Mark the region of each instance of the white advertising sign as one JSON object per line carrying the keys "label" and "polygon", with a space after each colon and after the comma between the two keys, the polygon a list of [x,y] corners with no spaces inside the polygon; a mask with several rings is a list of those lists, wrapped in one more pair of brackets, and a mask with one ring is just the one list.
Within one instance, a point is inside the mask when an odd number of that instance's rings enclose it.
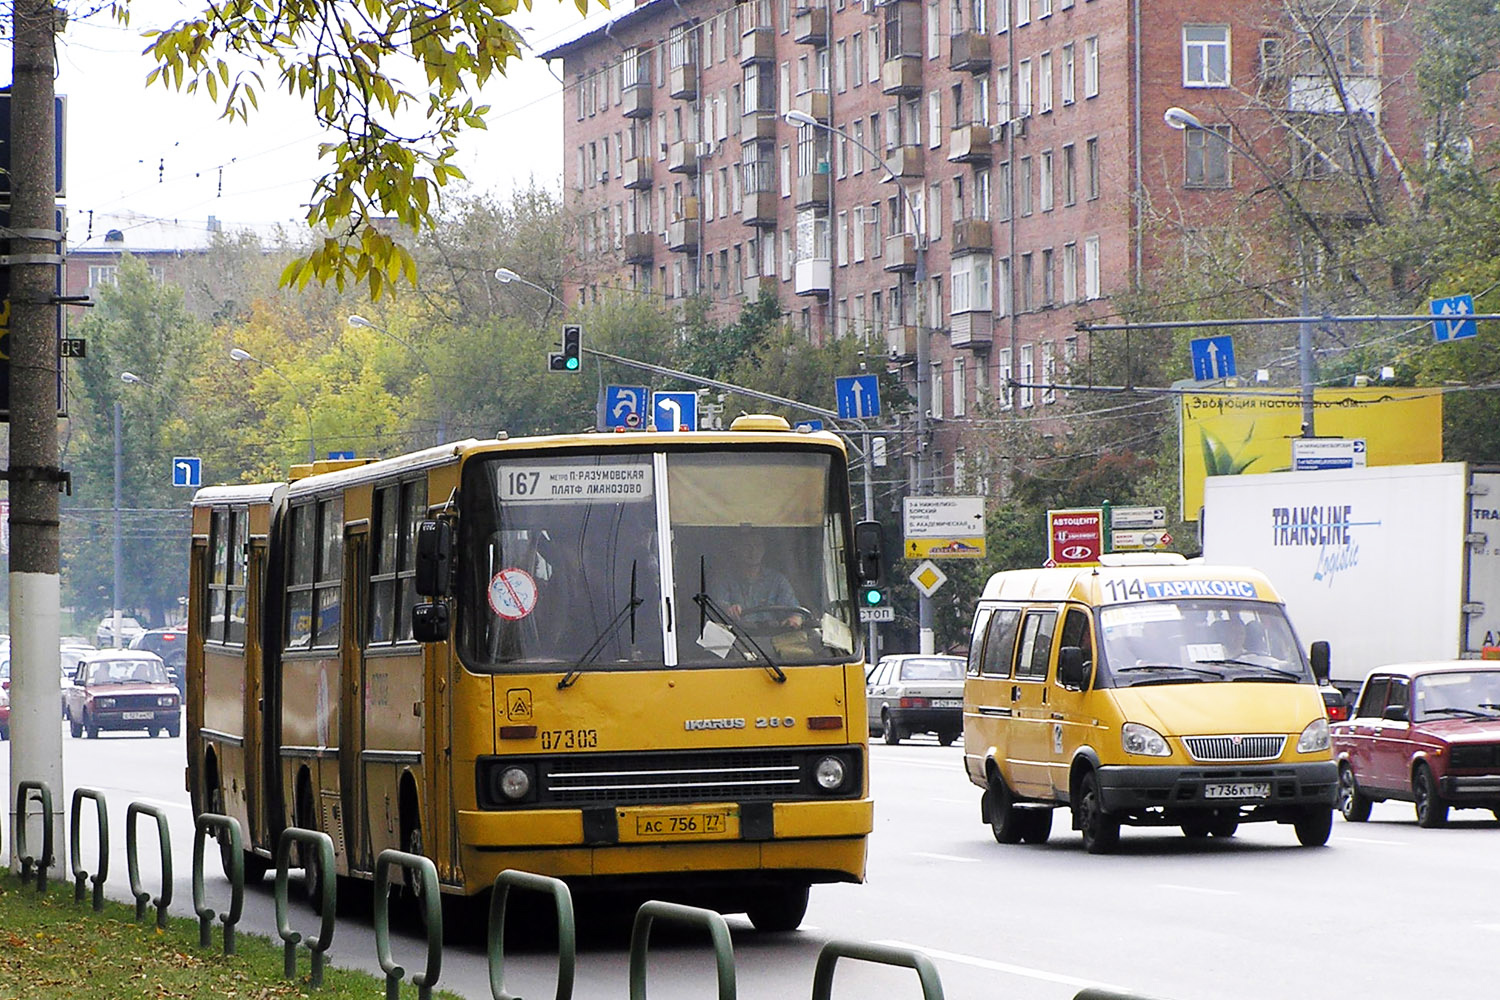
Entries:
{"label": "white advertising sign", "polygon": [[903,504],[903,532],[906,538],[958,538],[983,537],[985,533],[983,497],[946,496],[942,497],[919,496],[905,498]]}

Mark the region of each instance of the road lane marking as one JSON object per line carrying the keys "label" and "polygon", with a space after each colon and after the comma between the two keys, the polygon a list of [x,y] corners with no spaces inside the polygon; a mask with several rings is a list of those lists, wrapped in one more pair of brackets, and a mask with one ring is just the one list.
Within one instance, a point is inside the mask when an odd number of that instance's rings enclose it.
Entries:
{"label": "road lane marking", "polygon": [[1194,892],[1204,894],[1230,896],[1240,895],[1235,891],[1209,888],[1169,883],[1158,883],[1158,888],[1173,889],[1188,892]]}
{"label": "road lane marking", "polygon": [[982,863],[980,859],[969,857],[938,853],[916,851],[910,853],[914,856],[933,859],[966,863]]}
{"label": "road lane marking", "polygon": [[1336,839],[1340,842],[1344,842],[1383,846],[1407,846],[1407,842],[1386,840],[1345,835],[1341,834]]}
{"label": "road lane marking", "polygon": [[993,971],[1011,974],[1016,976],[1078,988],[1096,988],[1122,993],[1132,992],[1130,988],[1104,982],[1091,980],[977,957],[927,948],[896,940],[885,940],[876,943],[884,945],[918,951],[935,960],[947,961]]}
{"label": "road lane marking", "polygon": [[970,799],[934,798],[931,801],[968,806],[974,804],[974,800]]}

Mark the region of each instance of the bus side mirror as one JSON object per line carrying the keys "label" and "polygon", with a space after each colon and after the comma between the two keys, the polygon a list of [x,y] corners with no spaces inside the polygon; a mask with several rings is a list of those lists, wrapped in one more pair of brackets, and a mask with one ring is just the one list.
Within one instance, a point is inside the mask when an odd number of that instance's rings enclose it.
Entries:
{"label": "bus side mirror", "polygon": [[422,643],[438,642],[447,639],[449,632],[449,610],[446,603],[436,602],[423,602],[414,604],[412,622],[413,638]]}
{"label": "bus side mirror", "polygon": [[1312,670],[1315,677],[1320,683],[1329,679],[1330,673],[1330,647],[1328,641],[1314,641],[1310,647],[1310,657]]}
{"label": "bus side mirror", "polygon": [[883,529],[880,522],[872,520],[858,522],[855,526],[855,548],[858,565],[857,573],[859,582],[868,585],[880,585],[883,581]]}
{"label": "bus side mirror", "polygon": [[449,523],[432,520],[423,520],[418,527],[416,537],[415,589],[417,594],[428,597],[446,597],[450,591],[452,544],[452,527]]}
{"label": "bus side mirror", "polygon": [[1082,648],[1077,646],[1064,646],[1060,648],[1057,672],[1058,683],[1069,690],[1082,691],[1087,687],[1089,680],[1089,669],[1085,662]]}

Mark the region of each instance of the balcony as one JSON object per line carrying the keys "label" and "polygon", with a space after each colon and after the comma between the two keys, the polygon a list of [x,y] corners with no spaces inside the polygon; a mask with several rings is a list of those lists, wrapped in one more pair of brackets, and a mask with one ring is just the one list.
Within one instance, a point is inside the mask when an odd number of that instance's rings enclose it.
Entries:
{"label": "balcony", "polygon": [[794,291],[798,296],[808,295],[827,296],[831,290],[832,262],[830,258],[797,259],[795,266]]}
{"label": "balcony", "polygon": [[950,342],[952,347],[966,349],[987,349],[993,342],[993,330],[994,326],[992,313],[986,310],[957,313],[950,316]]}
{"label": "balcony", "polygon": [[821,208],[826,209],[830,204],[831,174],[826,170],[798,177],[796,187],[796,209]]}
{"label": "balcony", "polygon": [[823,89],[810,91],[797,95],[794,101],[794,106],[797,111],[809,115],[821,124],[828,124],[830,120],[831,97],[828,91]]}
{"label": "balcony", "polygon": [[919,329],[914,325],[898,325],[888,326],[885,332],[885,337],[888,355],[893,358],[913,358],[917,352],[917,339],[919,335]]}
{"label": "balcony", "polygon": [[699,238],[699,223],[696,215],[689,217],[679,218],[669,222],[667,229],[667,246],[670,251],[682,253],[697,253]]}
{"label": "balcony", "polygon": [[692,101],[697,99],[698,89],[698,67],[695,60],[671,67],[669,71],[669,94],[674,99]]}
{"label": "balcony", "polygon": [[922,57],[915,55],[906,55],[887,60],[883,63],[881,77],[883,93],[887,95],[899,95],[904,96],[920,94],[923,88]]}
{"label": "balcony", "polygon": [[886,237],[885,244],[883,269],[890,272],[914,272],[916,268],[918,250],[915,235],[911,233],[898,233]]}
{"label": "balcony", "polygon": [[625,117],[636,119],[649,118],[653,110],[653,104],[652,100],[653,88],[649,82],[642,81],[625,87],[622,93],[622,109]]}
{"label": "balcony", "polygon": [[764,276],[751,276],[744,279],[742,285],[742,294],[747,302],[755,302],[764,299],[776,299],[778,281],[774,277]]}
{"label": "balcony", "polygon": [[773,29],[767,26],[748,28],[742,35],[740,47],[740,63],[743,65],[754,62],[772,62],[775,58],[775,38]]}
{"label": "balcony", "polygon": [[698,171],[698,148],[699,144],[695,141],[679,141],[671,144],[668,153],[668,171],[674,173],[695,175]]}
{"label": "balcony", "polygon": [[625,188],[633,190],[647,190],[653,186],[653,168],[652,161],[647,157],[636,157],[625,161],[623,168],[623,183]]}
{"label": "balcony", "polygon": [[741,196],[741,215],[743,224],[751,226],[774,227],[778,222],[779,193],[773,190],[746,191]]}
{"label": "balcony", "polygon": [[628,233],[623,236],[623,253],[625,261],[632,264],[648,264],[652,262],[656,243],[655,236],[650,233]]}
{"label": "balcony", "polygon": [[819,46],[827,45],[828,38],[828,13],[825,7],[800,7],[795,11],[793,35],[795,43]]}
{"label": "balcony", "polygon": [[977,219],[954,220],[951,231],[952,243],[950,249],[951,256],[957,256],[976,253],[990,253],[993,248],[993,232],[989,220]]}
{"label": "balcony", "polygon": [[981,74],[987,73],[991,66],[990,43],[989,36],[981,32],[964,32],[950,37],[950,49],[949,68],[954,71]]}
{"label": "balcony", "polygon": [[951,129],[948,158],[950,162],[970,164],[988,164],[991,159],[992,128],[986,124],[966,124]]}
{"label": "balcony", "polygon": [[762,110],[758,111],[748,111],[742,115],[740,137],[741,143],[746,143],[775,138],[777,122],[777,116],[774,110]]}
{"label": "balcony", "polygon": [[922,147],[913,145],[899,146],[887,157],[886,166],[889,171],[897,180],[916,179],[924,177],[924,161]]}

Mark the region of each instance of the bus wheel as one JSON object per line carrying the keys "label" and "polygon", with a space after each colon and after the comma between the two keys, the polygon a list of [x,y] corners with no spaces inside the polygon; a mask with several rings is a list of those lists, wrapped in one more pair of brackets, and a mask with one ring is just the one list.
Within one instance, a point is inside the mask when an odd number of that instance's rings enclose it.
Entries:
{"label": "bus wheel", "polygon": [[989,780],[989,787],[984,797],[986,812],[995,840],[1001,844],[1015,844],[1020,842],[1026,829],[1025,818],[1020,810],[1015,807],[1011,793],[998,773],[992,773]]}
{"label": "bus wheel", "polygon": [[765,933],[782,933],[796,930],[802,921],[809,901],[810,886],[805,884],[773,886],[757,892],[756,898],[746,907],[746,914],[758,932]]}
{"label": "bus wheel", "polygon": [[1091,854],[1103,854],[1112,852],[1118,844],[1120,835],[1120,820],[1104,810],[1099,792],[1097,775],[1090,769],[1080,779],[1076,824],[1082,831],[1085,850]]}

